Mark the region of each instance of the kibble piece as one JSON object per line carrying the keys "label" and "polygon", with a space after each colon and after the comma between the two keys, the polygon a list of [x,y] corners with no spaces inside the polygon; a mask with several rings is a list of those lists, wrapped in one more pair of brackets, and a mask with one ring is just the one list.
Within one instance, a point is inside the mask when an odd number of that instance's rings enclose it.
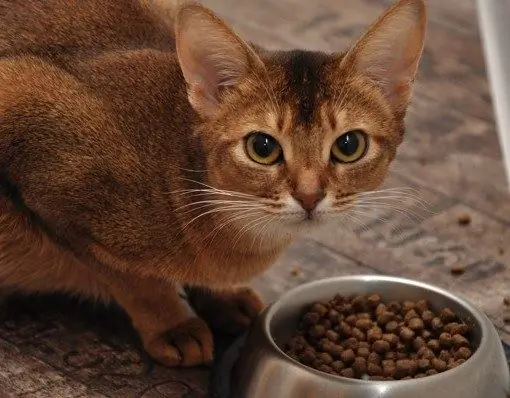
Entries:
{"label": "kibble piece", "polygon": [[430,360],[436,357],[435,356],[434,352],[430,349],[425,347],[423,347],[419,350],[418,355],[419,357],[424,359],[428,359]]}
{"label": "kibble piece", "polygon": [[401,360],[397,360],[396,363],[397,369],[397,373],[403,376],[411,376],[415,374],[417,369],[417,365],[416,361],[407,359],[403,359]]}
{"label": "kibble piece", "polygon": [[338,360],[333,362],[332,362],[331,366],[337,373],[341,371],[341,370],[345,368],[345,366],[343,362]]}
{"label": "kibble piece", "polygon": [[414,375],[414,377],[415,379],[420,378],[426,377],[426,374],[422,373],[418,373]]}
{"label": "kibble piece", "polygon": [[327,319],[323,319],[322,321],[321,319],[321,323],[326,329],[327,330],[332,328],[332,323]]}
{"label": "kibble piece", "polygon": [[409,328],[415,330],[422,330],[424,327],[424,323],[422,319],[417,317],[416,317],[409,320],[408,325]]}
{"label": "kibble piece", "polygon": [[328,353],[329,353],[335,357],[339,359],[344,351],[343,347],[339,345],[333,344],[328,349]]}
{"label": "kibble piece", "polygon": [[350,368],[348,368],[341,370],[340,373],[341,376],[349,378],[353,378],[355,377],[355,373],[354,369]]}
{"label": "kibble piece", "polygon": [[434,369],[430,369],[424,373],[428,376],[430,376],[434,375],[438,373],[438,371]]}
{"label": "kibble piece", "polygon": [[389,322],[395,319],[395,314],[392,312],[388,311],[384,311],[377,316],[377,321],[379,325],[383,326],[387,324]]}
{"label": "kibble piece", "polygon": [[362,331],[367,331],[372,328],[373,324],[373,323],[370,318],[360,318],[362,319],[358,319],[355,324],[355,327]]}
{"label": "kibble piece", "polygon": [[416,302],[415,309],[419,314],[423,314],[423,312],[429,309],[428,301],[423,299]]}
{"label": "kibble piece", "polygon": [[462,348],[457,349],[454,354],[455,359],[462,359],[466,360],[470,358],[472,354],[471,350],[469,348],[465,347],[460,347]]}
{"label": "kibble piece", "polygon": [[471,216],[467,213],[462,213],[457,217],[457,221],[460,226],[466,226],[470,224],[471,222]]}
{"label": "kibble piece", "polygon": [[455,321],[456,317],[454,313],[451,309],[447,308],[445,308],[441,310],[440,314],[440,318],[443,323],[449,323]]}
{"label": "kibble piece", "polygon": [[333,358],[332,357],[329,353],[323,352],[318,354],[317,355],[317,359],[321,360],[322,362],[323,363],[328,365],[332,363],[333,362]]}
{"label": "kibble piece", "polygon": [[309,364],[313,363],[314,360],[315,362],[316,357],[314,349],[308,348],[304,350],[304,351],[299,357],[300,360],[305,364]]}
{"label": "kibble piece", "polygon": [[356,338],[352,337],[344,341],[343,344],[344,349],[349,349],[356,350],[358,347],[358,341]]}
{"label": "kibble piece", "polygon": [[303,318],[303,323],[306,325],[314,325],[318,323],[320,319],[320,315],[317,313],[313,312],[309,312],[305,314]]}
{"label": "kibble piece", "polygon": [[409,328],[407,327],[402,327],[399,335],[402,340],[407,342],[413,340],[415,336],[415,332]]}
{"label": "kibble piece", "polygon": [[375,308],[379,305],[381,301],[381,297],[377,294],[371,294],[367,299],[368,304],[371,308]]}
{"label": "kibble piece", "polygon": [[371,376],[370,375],[369,380],[374,381],[383,381],[385,380],[384,376],[380,375],[373,375],[375,376]]}
{"label": "kibble piece", "polygon": [[386,377],[394,377],[397,371],[396,364],[394,361],[388,361],[383,361],[382,365],[383,375]]}
{"label": "kibble piece", "polygon": [[328,330],[325,334],[325,337],[331,341],[332,342],[337,342],[339,339],[339,334],[336,332],[332,330]]}
{"label": "kibble piece", "polygon": [[316,313],[320,315],[321,317],[326,315],[328,313],[328,309],[324,304],[320,303],[315,303],[312,307],[310,311],[314,313]]}
{"label": "kibble piece", "polygon": [[422,319],[426,324],[430,324],[435,317],[434,313],[433,312],[429,310],[425,310],[422,314],[421,317]]}
{"label": "kibble piece", "polygon": [[329,366],[325,364],[323,364],[319,366],[318,365],[317,370],[327,373],[332,374],[334,373],[334,370]]}
{"label": "kibble piece", "polygon": [[372,349],[379,354],[383,354],[391,350],[390,344],[386,341],[382,340],[378,340],[374,342],[372,346]]}
{"label": "kibble piece", "polygon": [[417,360],[417,366],[421,371],[425,371],[431,368],[431,363],[429,359],[422,358]]}
{"label": "kibble piece", "polygon": [[408,359],[409,355],[407,352],[397,352],[396,355],[396,359],[399,360],[404,359]]}
{"label": "kibble piece", "polygon": [[383,340],[388,342],[392,347],[396,347],[399,341],[399,339],[397,335],[392,333],[385,333],[387,334],[383,334],[382,339]]}
{"label": "kibble piece", "polygon": [[444,361],[437,358],[433,358],[431,362],[432,366],[437,372],[441,372],[445,371],[447,367],[447,363]]}
{"label": "kibble piece", "polygon": [[414,310],[415,306],[415,302],[408,300],[407,300],[403,302],[402,308],[404,312],[411,311],[409,310]]}
{"label": "kibble piece", "polygon": [[397,353],[394,351],[389,351],[391,352],[387,352],[384,356],[384,359],[389,360],[396,360],[397,358]]}
{"label": "kibble piece", "polygon": [[443,323],[439,317],[434,317],[431,322],[431,326],[434,331],[438,331],[443,328]]}
{"label": "kibble piece", "polygon": [[389,301],[387,305],[389,311],[391,311],[397,314],[401,312],[402,308],[401,304],[397,301]]}
{"label": "kibble piece", "polygon": [[367,373],[371,376],[382,376],[383,372],[383,371],[382,367],[377,364],[372,362],[368,362],[367,365]]}
{"label": "kibble piece", "polygon": [[352,329],[345,321],[341,321],[339,325],[339,327],[338,331],[344,336],[350,336],[351,334]]}
{"label": "kibble piece", "polygon": [[425,340],[421,337],[417,337],[413,340],[412,344],[414,349],[417,351],[423,346],[426,346],[427,344]]}
{"label": "kibble piece", "polygon": [[375,352],[372,351],[369,356],[368,358],[368,362],[370,363],[379,364],[381,363],[381,359],[380,355]]}
{"label": "kibble piece", "polygon": [[319,338],[325,335],[326,329],[324,326],[325,325],[317,324],[312,327],[309,332],[310,336],[314,338]]}
{"label": "kibble piece", "polygon": [[424,329],[421,333],[421,337],[426,340],[427,340],[431,339],[433,335],[432,334],[429,330]]}
{"label": "kibble piece", "polygon": [[452,337],[449,333],[443,332],[439,337],[439,342],[441,346],[441,347],[450,348],[452,345]]}
{"label": "kibble piece", "polygon": [[397,331],[398,327],[399,326],[397,321],[394,320],[389,322],[385,325],[385,328],[386,332],[390,333],[394,333]]}
{"label": "kibble piece", "polygon": [[404,343],[400,342],[397,344],[396,351],[398,353],[406,353],[406,355],[408,350],[407,347]]}
{"label": "kibble piece", "polygon": [[351,364],[354,360],[356,356],[353,350],[351,349],[345,349],[340,356],[341,360],[346,364]]}
{"label": "kibble piece", "polygon": [[448,363],[451,358],[451,355],[449,351],[445,350],[441,350],[441,351],[438,357],[439,359],[444,361]]}
{"label": "kibble piece", "polygon": [[368,348],[368,350],[371,346],[371,344],[365,341],[362,341],[358,343],[358,347],[361,348]]}
{"label": "kibble piece", "polygon": [[367,331],[367,341],[370,342],[374,342],[374,341],[382,339],[382,331],[379,327],[375,327]]}
{"label": "kibble piece", "polygon": [[435,339],[431,339],[427,344],[427,347],[432,350],[436,352],[437,352],[440,350],[441,346],[439,340]]}
{"label": "kibble piece", "polygon": [[387,311],[387,307],[384,303],[380,303],[376,308],[375,312],[377,316],[378,315],[382,313]]}
{"label": "kibble piece", "polygon": [[345,318],[345,322],[350,326],[352,327],[355,326],[357,320],[357,316],[353,314],[354,315],[350,315]]}
{"label": "kibble piece", "polygon": [[456,334],[452,336],[452,342],[455,347],[469,346],[469,341],[463,336],[459,334]]}
{"label": "kibble piece", "polygon": [[366,373],[367,371],[367,362],[365,358],[360,357],[356,357],[352,365],[352,367],[355,371],[357,374],[361,375]]}
{"label": "kibble piece", "polygon": [[408,324],[410,320],[414,318],[418,318],[419,316],[419,314],[415,311],[417,310],[412,309],[406,312],[404,317],[404,321]]}
{"label": "kibble piece", "polygon": [[368,358],[370,354],[370,349],[366,348],[359,347],[357,351],[357,356],[359,357]]}
{"label": "kibble piece", "polygon": [[338,324],[340,320],[339,319],[340,313],[336,310],[334,309],[330,309],[328,313],[328,318],[330,322],[334,325]]}
{"label": "kibble piece", "polygon": [[469,328],[466,324],[454,322],[453,322],[446,324],[444,327],[444,331],[453,335],[457,334],[464,335],[467,333]]}
{"label": "kibble piece", "polygon": [[351,334],[358,342],[367,340],[366,339],[366,334],[358,328],[354,327],[351,332]]}

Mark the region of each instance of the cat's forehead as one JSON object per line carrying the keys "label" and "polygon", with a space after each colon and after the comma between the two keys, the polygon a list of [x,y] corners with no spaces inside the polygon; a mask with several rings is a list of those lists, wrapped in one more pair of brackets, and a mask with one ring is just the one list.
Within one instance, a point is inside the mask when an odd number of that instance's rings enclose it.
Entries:
{"label": "cat's forehead", "polygon": [[328,65],[334,60],[331,55],[320,52],[300,50],[293,50],[275,53],[269,61],[268,66],[280,102],[284,103],[291,110],[296,123],[305,126],[309,126],[316,122],[322,106],[329,100],[332,94],[330,84],[330,77],[328,73]]}

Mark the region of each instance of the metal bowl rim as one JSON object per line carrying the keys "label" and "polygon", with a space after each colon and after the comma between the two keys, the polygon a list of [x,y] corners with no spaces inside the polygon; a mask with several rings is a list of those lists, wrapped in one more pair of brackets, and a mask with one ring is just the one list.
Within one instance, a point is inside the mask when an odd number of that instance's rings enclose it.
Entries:
{"label": "metal bowl rim", "polygon": [[[290,361],[295,365],[322,378],[330,379],[350,384],[365,385],[375,385],[376,383],[397,384],[401,385],[404,383],[410,384],[423,383],[428,383],[432,379],[439,382],[439,378],[449,378],[454,375],[461,369],[475,362],[482,354],[483,349],[488,343],[489,329],[487,325],[487,318],[482,312],[477,309],[466,299],[462,295],[452,294],[444,289],[430,284],[407,278],[379,275],[374,275],[366,274],[325,278],[300,285],[284,294],[268,308],[264,311],[262,322],[264,336],[270,343],[273,349],[275,349],[279,356]],[[364,282],[376,281],[410,285],[423,290],[430,290],[460,304],[471,314],[480,327],[481,337],[479,345],[471,357],[464,363],[453,369],[427,377],[415,379],[387,381],[377,381],[354,379],[328,374],[317,370],[300,363],[286,354],[276,343],[272,337],[270,331],[270,323],[274,316],[286,301],[305,290],[317,288],[326,283],[330,284],[335,283],[348,282],[350,281],[359,281]]]}

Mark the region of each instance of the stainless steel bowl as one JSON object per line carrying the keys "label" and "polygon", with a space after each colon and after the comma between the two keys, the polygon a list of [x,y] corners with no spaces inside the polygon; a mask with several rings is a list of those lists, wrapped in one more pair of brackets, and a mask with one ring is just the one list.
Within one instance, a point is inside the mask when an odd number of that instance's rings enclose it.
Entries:
{"label": "stainless steel bowl", "polygon": [[[510,396],[510,375],[502,344],[496,331],[489,319],[465,300],[439,288],[416,281],[399,278],[369,275],[332,278],[302,285],[288,293],[264,311],[248,335],[232,376],[232,398],[385,398],[506,398]],[[304,308],[316,300],[330,299],[336,294],[358,294],[369,293],[378,291],[385,300],[417,300],[427,298],[434,309],[450,307],[467,323],[473,327],[473,334],[476,350],[470,359],[458,367],[436,375],[418,379],[399,381],[368,381],[351,379],[326,374],[304,366],[286,355],[280,348],[290,337]]]}

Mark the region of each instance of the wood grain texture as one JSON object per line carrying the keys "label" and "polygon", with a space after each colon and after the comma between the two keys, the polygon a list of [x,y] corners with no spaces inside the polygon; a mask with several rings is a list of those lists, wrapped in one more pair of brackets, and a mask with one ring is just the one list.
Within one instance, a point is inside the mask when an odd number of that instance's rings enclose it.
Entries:
{"label": "wood grain texture", "polygon": [[[420,210],[416,203],[402,203],[402,209],[412,209],[415,214],[411,217],[404,211],[390,211],[374,215],[361,225],[337,225],[308,240],[297,242],[278,261],[272,269],[253,283],[269,302],[286,290],[305,282],[330,276],[366,273],[377,273],[409,277],[433,283],[464,295],[487,313],[497,326],[503,338],[510,341],[510,328],[502,323],[503,296],[510,294],[510,204],[492,112],[491,102],[478,30],[474,0],[429,0],[429,32],[418,83],[408,120],[408,132],[387,186],[413,186],[431,206],[431,212]],[[139,350],[137,340],[124,316],[114,310],[106,310],[60,297],[43,298],[14,298],[4,303],[5,312],[0,325],[0,397],[92,397],[197,398],[206,396],[209,372],[205,369],[173,370],[151,365]],[[306,1],[302,0],[204,0],[203,2],[231,22],[246,38],[271,48],[304,48],[341,51],[391,2],[387,0]],[[466,273],[454,277],[448,269],[454,262],[466,265]],[[458,215],[468,213],[472,220],[470,226],[460,226],[457,221]]]}

